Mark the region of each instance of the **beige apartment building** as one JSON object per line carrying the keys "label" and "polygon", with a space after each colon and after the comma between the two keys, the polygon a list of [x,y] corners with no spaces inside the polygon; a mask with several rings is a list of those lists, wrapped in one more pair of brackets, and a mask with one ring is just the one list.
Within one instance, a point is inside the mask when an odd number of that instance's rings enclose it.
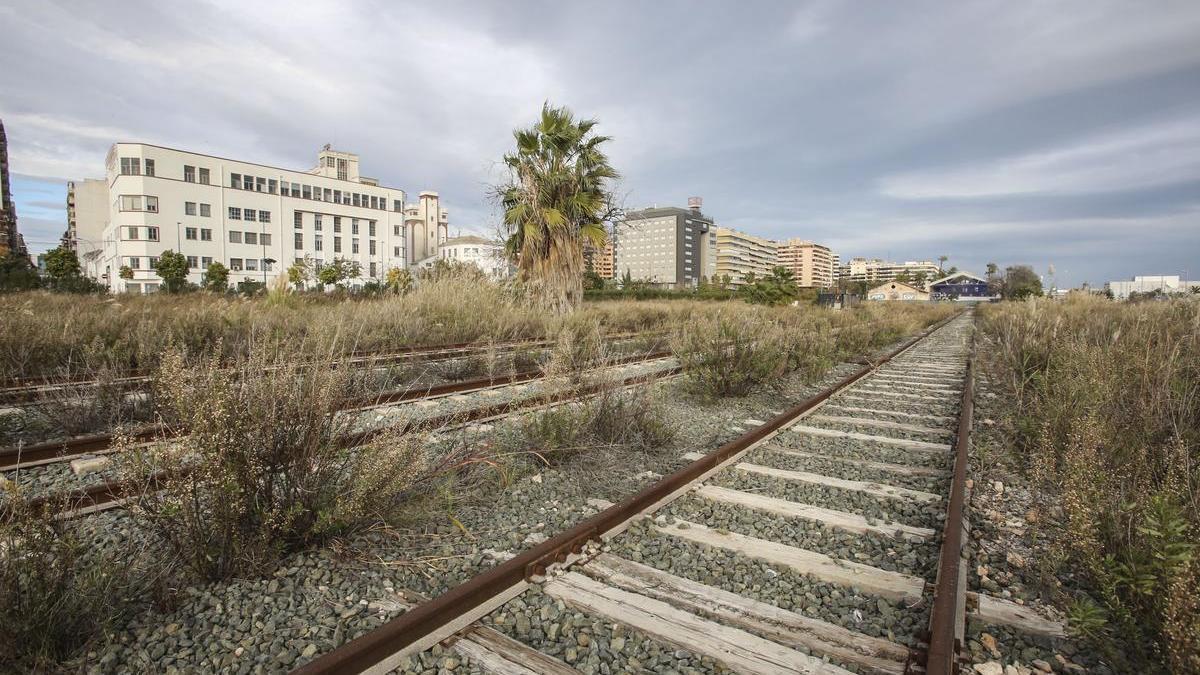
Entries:
{"label": "beige apartment building", "polygon": [[716,237],[716,279],[723,280],[728,275],[731,287],[737,288],[745,284],[746,277],[750,274],[760,278],[769,275],[774,267],[778,264],[777,242],[729,228],[717,227],[715,231]]}
{"label": "beige apartment building", "polygon": [[940,277],[941,273],[937,264],[931,261],[908,261],[901,263],[886,261],[877,258],[871,259],[857,257],[849,260],[846,265],[841,265],[838,269],[839,280],[854,282],[862,281],[871,284],[878,284],[889,282],[906,273],[913,279],[922,278],[923,282],[915,285],[922,286]]}
{"label": "beige apartment building", "polygon": [[611,238],[603,247],[597,248],[589,242],[584,242],[584,255],[586,267],[603,279],[613,279],[615,274],[614,263],[614,246]]}
{"label": "beige apartment building", "polygon": [[803,288],[830,288],[835,284],[836,257],[828,247],[806,240],[794,238],[779,243],[777,248],[778,264],[790,270],[793,274],[797,285]]}

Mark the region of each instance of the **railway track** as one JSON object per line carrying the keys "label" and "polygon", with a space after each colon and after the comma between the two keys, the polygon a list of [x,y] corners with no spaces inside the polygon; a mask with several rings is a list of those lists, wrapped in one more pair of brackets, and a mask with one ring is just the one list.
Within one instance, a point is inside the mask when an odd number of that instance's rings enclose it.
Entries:
{"label": "railway track", "polygon": [[499,673],[621,672],[651,668],[622,656],[626,644],[653,642],[660,651],[738,673],[956,673],[966,617],[1025,630],[1061,630],[1018,604],[966,592],[964,551],[966,481],[973,378],[972,317],[955,317],[818,395],[767,421],[745,420],[756,428],[711,452],[683,456],[686,466],[617,504],[593,500],[598,513],[574,527],[515,555],[497,554],[499,565],[429,601],[409,605],[406,613],[292,671],[303,675],[424,669],[411,660],[435,645],[455,655],[451,664]]}
{"label": "railway track", "polygon": [[[528,412],[586,398],[606,387],[633,387],[678,375],[681,368],[668,362],[671,356],[668,351],[611,360],[604,368],[618,378],[572,387],[541,391],[528,390],[544,377],[538,370],[503,378],[484,378],[416,391],[406,390],[347,404],[342,412],[374,417],[365,425],[337,440],[340,447],[351,448],[365,444],[385,432],[407,433],[426,430],[448,431],[468,426],[488,423],[514,414]],[[82,486],[35,495],[30,500],[34,505],[49,504],[63,516],[86,515],[122,506],[131,493],[132,487],[120,479],[87,480],[84,473]],[[62,443],[24,449],[23,455],[0,453],[0,465],[8,470],[36,468],[67,461],[74,457],[101,457],[114,451],[116,439],[111,433],[78,439],[64,447]],[[140,430],[132,438],[148,442],[164,439],[165,428],[154,427]],[[407,412],[397,420],[387,420],[388,415]],[[419,411],[403,411],[396,404],[406,407],[416,406]]]}

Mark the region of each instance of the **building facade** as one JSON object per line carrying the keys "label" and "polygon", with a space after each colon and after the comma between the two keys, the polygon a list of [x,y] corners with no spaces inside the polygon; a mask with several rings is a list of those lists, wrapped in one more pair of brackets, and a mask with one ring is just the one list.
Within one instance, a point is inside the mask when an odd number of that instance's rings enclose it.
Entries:
{"label": "building facade", "polygon": [[793,274],[797,285],[803,288],[830,288],[835,285],[836,257],[828,247],[813,242],[800,239],[790,239],[785,242],[779,242],[777,250],[778,264],[790,270]]}
{"label": "building facade", "polygon": [[609,280],[614,278],[614,246],[611,236],[603,247],[597,248],[589,242],[585,242],[583,251],[586,267],[603,279]]}
{"label": "building facade", "polygon": [[930,300],[930,294],[922,289],[904,283],[891,281],[874,287],[867,292],[867,299],[873,301],[890,301],[921,302]]}
{"label": "building facade", "polygon": [[[188,258],[190,282],[200,283],[206,267],[216,261],[228,267],[231,286],[243,281],[272,282],[294,262],[305,261],[317,269],[336,258],[359,262],[362,275],[349,284],[384,278],[389,267],[408,267],[413,255],[414,235],[421,249],[436,252],[437,244],[444,241],[448,217],[434,193],[422,193],[418,204],[406,204],[404,190],[380,186],[377,180],[360,175],[358,155],[325,148],[319,152],[317,167],[307,171],[297,171],[140,143],[114,143],[106,160],[107,220],[101,238],[102,251],[91,275],[114,291],[154,292],[161,282],[153,267],[164,250],[179,251]],[[79,190],[76,194],[76,246],[82,244]],[[133,278],[121,279],[121,268],[128,267]]]}
{"label": "building facade", "polygon": [[484,274],[493,279],[508,278],[510,271],[510,266],[505,254],[505,247],[501,244],[476,236],[467,235],[448,239],[441,244],[438,257],[443,260],[473,265],[479,268]]}
{"label": "building facade", "polygon": [[17,222],[15,206],[12,200],[7,149],[7,139],[2,120],[0,123],[0,257],[7,255],[10,251],[21,257],[29,256],[23,239],[17,228]]}
{"label": "building facade", "polygon": [[711,278],[715,271],[715,236],[712,219],[701,213],[699,198],[691,198],[688,209],[673,207],[651,208],[629,213],[624,226],[617,235],[615,249],[615,274],[620,277],[628,273],[632,279],[671,289],[695,288],[703,277]]}
{"label": "building facade", "polygon": [[[839,267],[838,274],[839,281],[864,282],[871,284],[879,284],[890,281],[903,274],[914,280],[915,285],[923,285],[941,276],[938,265],[931,261],[909,261],[898,263],[878,259],[853,258]],[[923,279],[923,283],[916,283],[917,278]]]}
{"label": "building facade", "polygon": [[932,300],[950,300],[968,302],[975,302],[991,300],[987,280],[966,272],[957,272],[929,283]]}
{"label": "building facade", "polygon": [[80,181],[68,181],[67,198],[67,229],[63,236],[63,244],[82,255],[93,250],[102,250],[104,231],[107,226],[109,214],[108,185],[104,180],[94,179],[87,179]]}
{"label": "building facade", "polygon": [[1126,299],[1133,293],[1152,293],[1156,291],[1160,291],[1165,294],[1184,293],[1190,292],[1191,288],[1200,286],[1200,280],[1184,280],[1178,275],[1147,275],[1145,276],[1136,276],[1127,281],[1113,281],[1105,283],[1105,288],[1110,291],[1115,299]]}
{"label": "building facade", "polygon": [[440,207],[440,199],[438,193],[430,191],[423,191],[415,204],[405,206],[404,216],[405,242],[404,247],[407,252],[407,263],[411,266],[418,262],[438,255],[440,245],[448,239],[448,212]]}
{"label": "building facade", "polygon": [[749,275],[761,278],[769,275],[778,262],[777,250],[778,244],[774,241],[735,230],[731,228],[717,227],[715,231],[716,247],[716,277],[723,285],[727,276],[731,288],[744,286]]}

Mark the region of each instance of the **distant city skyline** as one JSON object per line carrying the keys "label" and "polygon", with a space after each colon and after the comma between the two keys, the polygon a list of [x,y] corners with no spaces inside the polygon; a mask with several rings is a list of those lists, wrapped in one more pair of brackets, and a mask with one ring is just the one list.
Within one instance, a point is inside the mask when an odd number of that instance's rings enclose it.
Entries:
{"label": "distant city skyline", "polygon": [[32,252],[47,250],[66,229],[66,180],[101,177],[106,149],[118,140],[155,143],[300,169],[325,142],[365,157],[364,172],[389,185],[436,186],[463,232],[493,233],[498,220],[487,187],[501,180],[501,156],[513,146],[511,130],[532,123],[545,100],[599,120],[622,180],[616,189],[628,208],[679,206],[699,194],[715,224],[776,240],[802,238],[825,244],[841,256],[917,260],[949,256],[948,264],[982,275],[986,263],[1031,265],[1044,276],[1052,263],[1061,287],[1154,274],[1200,276],[1200,4],[1158,2],[1146,7],[1117,2],[852,4],[820,0],[804,3],[513,3],[504,6],[459,2],[399,7],[368,2],[236,5],[222,1],[176,8],[145,2],[100,4],[0,0],[0,114],[8,131],[13,190],[20,226]]}

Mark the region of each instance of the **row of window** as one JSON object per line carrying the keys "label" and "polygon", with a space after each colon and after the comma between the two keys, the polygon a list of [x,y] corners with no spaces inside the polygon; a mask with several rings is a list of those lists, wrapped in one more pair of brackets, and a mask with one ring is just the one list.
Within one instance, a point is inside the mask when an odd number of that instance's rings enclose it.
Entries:
{"label": "row of window", "polygon": [[242,243],[254,245],[270,246],[272,235],[269,233],[260,233],[249,231],[231,231],[229,233],[229,243]]}
{"label": "row of window", "polygon": [[[201,217],[211,217],[211,205],[206,203],[186,202],[185,200],[185,215],[194,216],[198,215]],[[197,211],[197,206],[199,207]]]}
{"label": "row of window", "polygon": [[[324,251],[324,241],[322,235],[315,235],[313,241],[313,249],[316,251]],[[294,248],[298,250],[304,248],[304,237],[303,233],[298,232],[294,234]],[[342,237],[332,237],[333,252],[338,253],[342,252]],[[373,256],[377,254],[377,244],[376,240],[372,239],[368,241],[368,254]],[[351,253],[356,254],[360,253],[360,240],[356,238],[350,240],[351,242]],[[396,256],[399,256],[400,247],[396,246],[394,250]]]}
{"label": "row of window", "polygon": [[[230,188],[281,195],[281,196],[321,201],[377,210],[387,210],[387,198],[379,196],[309,185],[236,173],[230,173]],[[393,211],[403,212],[403,200],[393,200]]]}
{"label": "row of window", "polygon": [[[124,157],[120,158],[121,175],[143,175],[142,170],[143,165],[141,158],[135,158]],[[155,160],[146,158],[144,161],[145,175],[151,177],[155,176]]]}
{"label": "row of window", "polygon": [[210,184],[210,173],[208,168],[200,167],[197,171],[197,167],[189,165],[184,165],[183,176],[184,181],[193,183],[198,182],[206,185]]}
{"label": "row of window", "polygon": [[[313,213],[313,230],[319,232],[323,230],[324,218],[324,214]],[[302,229],[304,225],[304,212],[299,211],[295,211],[293,220],[295,229]],[[333,232],[339,234],[342,230],[342,216],[331,216]],[[351,233],[356,235],[360,233],[360,219],[356,218],[351,218]],[[373,220],[368,220],[368,236],[376,237],[376,231],[377,221]],[[394,225],[394,234],[400,236],[400,225]]]}
{"label": "row of window", "polygon": [[157,196],[133,195],[120,195],[119,200],[119,211],[140,211],[156,213],[160,210]]}
{"label": "row of window", "polygon": [[252,222],[256,220],[263,223],[271,223],[271,212],[265,210],[245,209],[237,207],[228,207],[228,218],[231,220],[243,220]]}

